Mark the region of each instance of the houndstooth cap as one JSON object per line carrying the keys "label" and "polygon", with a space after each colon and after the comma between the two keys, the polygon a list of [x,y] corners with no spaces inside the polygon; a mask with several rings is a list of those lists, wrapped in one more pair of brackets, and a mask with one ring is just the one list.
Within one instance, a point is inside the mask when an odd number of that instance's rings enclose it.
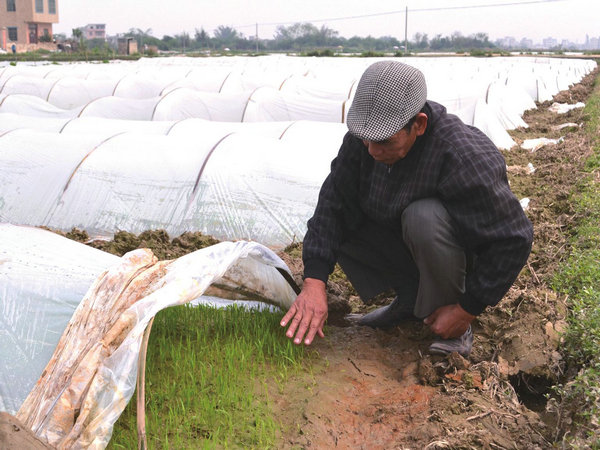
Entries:
{"label": "houndstooth cap", "polygon": [[426,101],[427,91],[424,75],[417,69],[404,63],[393,61],[380,61],[369,66],[363,74],[359,82],[353,102],[348,112],[347,125],[350,133],[359,138],[371,141],[378,141],[385,140],[399,131],[422,109]]}

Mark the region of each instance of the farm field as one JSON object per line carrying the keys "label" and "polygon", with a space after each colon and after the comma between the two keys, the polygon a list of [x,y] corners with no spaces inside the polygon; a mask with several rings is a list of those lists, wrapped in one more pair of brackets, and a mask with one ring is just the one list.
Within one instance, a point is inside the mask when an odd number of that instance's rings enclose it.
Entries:
{"label": "farm field", "polygon": [[[474,351],[469,360],[433,358],[425,354],[431,336],[422,325],[410,322],[388,332],[355,326],[343,319],[348,312],[361,313],[392,300],[383,296],[372,305],[363,305],[346,281],[330,282],[329,290],[331,311],[325,339],[313,343],[315,354],[303,357],[287,380],[272,385],[264,397],[281,424],[274,448],[359,448],[369,441],[369,448],[549,448],[569,436],[590,444],[587,425],[571,423],[576,413],[568,403],[559,406],[551,388],[573,374],[568,355],[562,353],[570,306],[568,296],[553,289],[554,281],[568,257],[573,228],[581,218],[570,202],[578,191],[586,159],[593,157],[589,112],[574,110],[563,116],[548,112],[548,102],[523,117],[530,127],[510,133],[518,143],[541,136],[552,138],[565,137],[561,143],[532,151],[515,149],[505,152],[512,187],[516,195],[531,195],[529,215],[534,224],[536,239],[529,263],[505,299],[478,319]],[[590,95],[599,95],[594,72],[570,90],[561,92],[556,99],[565,102],[587,101]],[[301,283],[301,264],[298,245],[281,254]],[[145,244],[156,245],[157,251],[169,251],[170,246],[147,235]],[[552,130],[562,123],[584,123],[583,129]],[[275,319],[268,335],[278,336],[281,332]],[[538,169],[529,174],[528,162]],[[594,184],[597,190],[597,168]]]}
{"label": "farm field", "polygon": [[[155,346],[177,346],[192,329],[222,320],[207,313],[181,326],[181,334],[172,331],[190,314],[184,309],[158,317],[151,337],[148,361],[148,437],[151,447],[195,448],[198,441],[205,447],[344,448],[391,448],[546,448],[571,441],[588,444],[597,422],[598,395],[582,403],[577,395],[560,397],[554,387],[576,379],[576,368],[591,361],[589,355],[575,358],[567,329],[573,318],[573,302],[580,288],[571,289],[564,269],[577,245],[576,230],[588,213],[576,196],[598,188],[598,91],[595,66],[583,61],[572,82],[555,76],[553,92],[547,75],[517,89],[515,78],[481,84],[475,91],[461,91],[455,79],[446,100],[450,109],[484,128],[503,151],[513,192],[522,202],[536,229],[534,247],[528,263],[504,300],[477,319],[475,348],[468,361],[461,358],[434,358],[425,354],[431,336],[421,323],[407,323],[387,333],[359,327],[344,319],[348,313],[364,313],[392,299],[383,295],[364,306],[341,274],[336,273],[329,285],[330,315],[325,337],[306,350],[291,347],[277,323],[281,313],[261,312],[261,356],[250,370],[256,383],[235,379],[252,398],[222,404],[200,385],[209,409],[223,410],[229,419],[216,418],[207,426],[193,399],[193,388],[181,389],[181,398],[171,403],[178,390],[166,394],[159,385],[177,386],[184,383],[163,369],[173,361]],[[343,124],[322,119],[330,113],[311,118],[305,111],[335,104],[345,111],[352,92],[322,101],[325,90],[316,75],[309,84],[296,75],[293,94],[264,96],[265,104],[252,100],[256,122],[218,120],[212,126],[208,118],[172,116],[154,120],[136,120],[132,117],[66,116],[64,112],[78,110],[40,104],[30,82],[28,94],[13,92],[0,100],[0,150],[26,142],[35,153],[44,141],[49,150],[38,155],[42,160],[62,148],[70,148],[62,161],[52,161],[57,185],[31,209],[11,189],[31,181],[22,167],[35,170],[19,152],[1,162],[11,175],[2,186],[1,222],[47,227],[91,246],[119,255],[139,247],[150,247],[160,259],[171,259],[219,240],[254,239],[276,250],[300,285],[302,271],[300,253],[303,222],[310,216],[318,188],[338,147],[331,148],[343,134]],[[135,442],[135,405],[133,400],[115,427],[111,448],[130,448]],[[525,141],[543,137],[558,141],[532,150],[521,148]],[[311,132],[321,135],[323,144],[303,157],[296,153],[315,140]],[[196,345],[184,347],[200,361],[208,344],[199,338]],[[572,105],[586,103],[561,115],[549,110],[553,102]],[[242,313],[224,319],[244,324],[253,322],[252,314]],[[212,142],[203,151],[190,144],[203,138],[204,129]],[[306,128],[283,141],[281,134],[299,123]],[[195,362],[196,366],[219,364],[218,348],[209,350],[213,362]],[[268,183],[287,183],[294,187],[275,193]],[[186,415],[188,420],[168,422],[173,429],[162,426],[166,417]],[[249,152],[267,143],[268,151],[242,156],[241,148]],[[153,83],[140,83],[141,75],[130,92],[140,92]],[[206,166],[210,177],[203,179],[191,167]],[[229,175],[226,167],[239,157],[243,164]],[[347,66],[360,75],[365,61],[352,62]],[[260,201],[253,205],[242,193],[249,188]],[[154,211],[144,203],[144,198],[163,201]],[[432,83],[434,95],[444,91],[438,77]],[[173,157],[177,160],[158,177],[154,175]],[[300,174],[307,169],[305,158],[315,167],[310,176]],[[494,57],[493,70],[510,62]],[[252,176],[235,185],[244,168]],[[236,402],[247,403],[249,416],[239,409]],[[476,60],[477,72],[492,69]],[[31,117],[31,129],[17,118]],[[201,161],[213,151],[220,159]],[[84,200],[97,192],[104,193],[92,202]],[[234,88],[239,99],[248,86]],[[233,336],[231,329],[221,335],[225,342]],[[294,117],[292,105],[307,116]],[[310,64],[298,58],[299,71]],[[271,112],[285,109],[289,114],[283,117]],[[248,331],[251,347],[257,331]],[[186,230],[196,233],[174,239]],[[129,161],[122,149],[135,154]],[[168,135],[179,126],[180,136]],[[139,172],[142,182],[130,181]],[[292,103],[302,97],[305,105]],[[218,145],[226,137],[227,147]]]}
{"label": "farm field", "polygon": [[[574,110],[563,116],[548,112],[548,102],[523,117],[530,127],[510,133],[518,143],[543,135],[552,138],[565,137],[561,143],[532,151],[515,149],[505,152],[512,187],[516,194],[531,196],[528,214],[534,223],[536,239],[529,263],[505,299],[477,320],[475,349],[469,360],[433,358],[425,354],[431,336],[422,325],[409,322],[389,332],[354,326],[342,318],[349,312],[364,312],[393,299],[381,296],[373,305],[362,305],[346,281],[330,282],[330,317],[325,339],[316,341],[312,355],[303,355],[286,380],[273,383],[263,397],[280,423],[276,440],[271,444],[276,448],[359,448],[369,441],[369,448],[551,448],[561,442],[569,447],[569,436],[584,447],[595,441],[585,423],[570,421],[578,418],[573,404],[561,404],[551,388],[573,376],[573,362],[563,350],[570,305],[567,295],[552,288],[568,257],[575,225],[581,218],[572,203],[579,190],[586,159],[593,157],[590,116],[597,113]],[[556,99],[565,102],[588,101],[590,95],[599,96],[595,71],[570,90],[561,92]],[[282,253],[300,283],[301,267],[298,245]],[[155,246],[158,252],[178,249],[146,234],[146,245]],[[582,129],[552,130],[562,123],[584,123]],[[275,337],[281,334],[276,317],[268,334]],[[134,420],[133,407],[122,420]],[[533,174],[526,168],[530,162],[537,169]],[[597,191],[598,176],[596,168],[593,185]],[[235,446],[242,441],[225,441]],[[165,439],[157,435],[157,444]]]}

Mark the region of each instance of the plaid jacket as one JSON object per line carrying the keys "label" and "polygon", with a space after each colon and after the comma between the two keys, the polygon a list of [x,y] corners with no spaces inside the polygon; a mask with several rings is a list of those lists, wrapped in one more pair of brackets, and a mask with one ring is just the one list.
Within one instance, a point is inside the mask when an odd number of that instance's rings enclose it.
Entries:
{"label": "plaid jacket", "polygon": [[509,289],[525,263],[530,252],[533,238],[533,229],[520,204],[509,188],[504,158],[493,143],[478,129],[464,124],[455,116],[446,113],[445,107],[429,100],[424,109],[429,119],[425,134],[419,137],[406,157],[390,167],[372,159],[362,141],[347,132],[337,156],[331,163],[331,171],[322,186],[314,215],[308,222],[308,229],[303,242],[304,277],[327,281],[337,259],[337,252],[348,231],[356,229],[366,217],[386,227],[400,227],[401,214],[410,203],[421,198],[435,197],[440,199],[452,218],[466,250],[474,262],[466,274],[466,290],[459,303],[466,311],[478,315],[489,305],[496,305]]}

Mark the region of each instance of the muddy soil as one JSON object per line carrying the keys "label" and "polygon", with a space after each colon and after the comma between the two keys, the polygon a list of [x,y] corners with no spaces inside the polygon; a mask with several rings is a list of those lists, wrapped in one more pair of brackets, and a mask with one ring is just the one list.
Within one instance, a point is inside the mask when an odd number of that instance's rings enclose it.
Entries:
{"label": "muddy soil", "polygon": [[[569,370],[559,351],[561,335],[566,326],[566,300],[550,289],[550,279],[569,252],[569,230],[577,219],[568,201],[580,178],[583,162],[590,155],[591,147],[585,136],[585,119],[580,108],[563,115],[548,111],[551,101],[523,115],[528,127],[510,133],[519,146],[526,138],[564,138],[560,143],[543,147],[533,152],[516,147],[504,152],[511,186],[517,198],[530,198],[527,214],[534,224],[535,240],[530,258],[518,279],[500,304],[489,309],[474,322],[475,339],[473,351],[468,360],[456,355],[449,357],[430,357],[426,351],[432,336],[425,325],[409,321],[387,332],[355,326],[343,318],[350,312],[360,314],[392,301],[392,295],[383,294],[366,304],[362,303],[339,269],[332,275],[328,288],[330,313],[325,339],[317,339],[312,347],[318,354],[316,366],[311,373],[298,373],[282,393],[274,390],[270,395],[276,414],[283,421],[280,448],[425,448],[429,449],[474,448],[495,449],[550,448],[568,430],[569,418],[548,406],[546,394],[551,394],[550,387],[563,379]],[[164,231],[149,231],[137,236],[124,232],[118,233],[112,242],[90,241],[86,234],[75,230],[68,236],[115,254],[122,254],[137,247],[149,247],[162,259],[170,259],[217,242],[199,233],[188,233],[172,240]],[[585,102],[591,91],[597,71],[567,91],[560,93],[552,100],[565,103]],[[280,254],[293,272],[297,284],[302,282],[301,244],[296,244]],[[564,123],[576,124],[558,129]]]}

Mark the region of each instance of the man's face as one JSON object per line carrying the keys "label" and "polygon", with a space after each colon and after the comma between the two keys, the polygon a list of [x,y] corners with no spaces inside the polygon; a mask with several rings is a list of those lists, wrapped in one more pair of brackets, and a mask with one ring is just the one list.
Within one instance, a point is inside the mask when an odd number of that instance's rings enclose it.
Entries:
{"label": "man's face", "polygon": [[376,161],[381,162],[387,165],[391,165],[401,159],[405,158],[415,142],[417,137],[423,134],[426,128],[427,122],[427,116],[420,112],[416,120],[409,129],[402,129],[388,139],[381,141],[373,141],[363,140],[364,145],[368,148],[368,152]]}

